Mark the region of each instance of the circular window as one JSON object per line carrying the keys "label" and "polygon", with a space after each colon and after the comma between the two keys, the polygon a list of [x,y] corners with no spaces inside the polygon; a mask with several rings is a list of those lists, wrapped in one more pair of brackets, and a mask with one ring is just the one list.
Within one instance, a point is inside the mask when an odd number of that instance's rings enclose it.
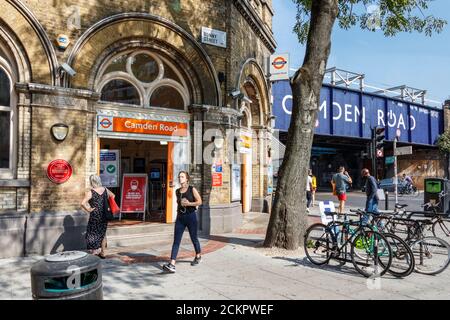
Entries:
{"label": "circular window", "polygon": [[115,79],[110,81],[103,87],[102,91],[101,100],[106,101],[137,105],[141,105],[139,94],[137,89],[129,82],[125,80],[119,79]]}
{"label": "circular window", "polygon": [[160,107],[180,110],[184,110],[184,101],[180,93],[174,88],[170,86],[161,86],[156,89],[153,93],[150,99],[150,105]]}
{"label": "circular window", "polygon": [[157,61],[150,56],[146,54],[138,54],[132,58],[131,65],[131,69],[136,78],[142,82],[149,83],[153,81],[157,78],[159,73],[159,69]]}

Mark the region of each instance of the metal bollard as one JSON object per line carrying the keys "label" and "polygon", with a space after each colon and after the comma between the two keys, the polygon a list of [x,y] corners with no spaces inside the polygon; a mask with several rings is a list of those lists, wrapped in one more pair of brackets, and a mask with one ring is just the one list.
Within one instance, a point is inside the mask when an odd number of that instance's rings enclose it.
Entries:
{"label": "metal bollard", "polygon": [[386,189],[385,192],[385,210],[389,210],[389,199],[388,197],[389,193]]}

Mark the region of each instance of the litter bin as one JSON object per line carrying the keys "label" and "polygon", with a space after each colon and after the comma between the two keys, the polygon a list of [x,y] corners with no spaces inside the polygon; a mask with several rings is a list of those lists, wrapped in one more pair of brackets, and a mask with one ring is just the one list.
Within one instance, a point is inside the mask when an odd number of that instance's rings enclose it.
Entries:
{"label": "litter bin", "polygon": [[45,259],[36,262],[31,269],[31,287],[33,299],[37,300],[46,299],[55,299],[92,300],[103,300],[101,261],[99,257],[80,251],[69,251],[47,256]]}
{"label": "litter bin", "polygon": [[[424,181],[424,203],[428,203],[430,202],[435,204],[439,202],[438,212],[446,215],[450,215],[450,182],[448,179],[438,178],[425,178]],[[441,194],[444,196],[440,199]]]}

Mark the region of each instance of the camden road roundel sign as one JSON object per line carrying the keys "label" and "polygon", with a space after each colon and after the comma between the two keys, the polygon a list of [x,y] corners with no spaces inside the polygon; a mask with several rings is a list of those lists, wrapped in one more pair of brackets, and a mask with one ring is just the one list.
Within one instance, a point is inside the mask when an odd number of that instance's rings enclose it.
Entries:
{"label": "camden road roundel sign", "polygon": [[73,171],[71,165],[66,161],[61,159],[57,159],[50,162],[47,168],[47,175],[49,179],[53,182],[57,184],[60,184],[66,182],[72,175]]}

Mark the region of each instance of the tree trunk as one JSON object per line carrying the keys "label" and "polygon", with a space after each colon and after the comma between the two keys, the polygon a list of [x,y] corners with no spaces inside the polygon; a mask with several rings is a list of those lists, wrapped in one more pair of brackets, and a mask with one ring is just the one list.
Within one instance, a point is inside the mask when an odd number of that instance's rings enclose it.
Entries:
{"label": "tree trunk", "polygon": [[294,250],[303,244],[303,237],[307,227],[306,198],[307,171],[309,167],[311,150],[320,98],[320,92],[327,62],[330,53],[331,43],[331,33],[338,11],[338,0],[313,0],[312,4],[310,25],[304,62],[302,67],[297,71],[291,81],[291,85],[293,97],[293,107],[284,159],[279,171],[279,177],[271,215],[264,244],[267,247],[279,247]]}

